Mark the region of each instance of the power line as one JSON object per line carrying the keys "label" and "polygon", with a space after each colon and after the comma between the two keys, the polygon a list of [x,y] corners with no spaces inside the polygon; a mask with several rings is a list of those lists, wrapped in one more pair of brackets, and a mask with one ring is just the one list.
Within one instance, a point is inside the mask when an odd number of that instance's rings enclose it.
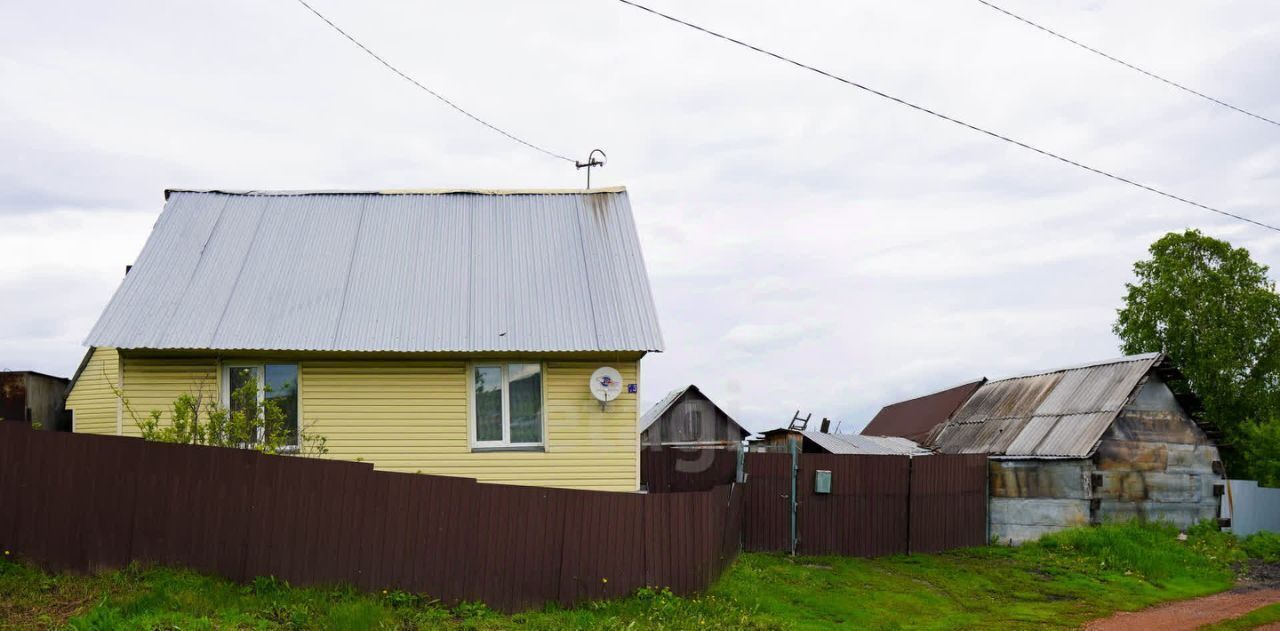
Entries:
{"label": "power line", "polygon": [[1280,232],[1280,227],[1265,223],[1197,202],[1073,160],[947,115],[823,70],[683,20],[629,0],[617,0],[620,2],[673,22],[760,53],[778,60],[840,82],[921,112],[1017,146],[1081,169],[1205,210],[1275,231]]}
{"label": "power line", "polygon": [[1161,82],[1216,104],[1276,126],[1280,126],[1280,122],[1251,112],[1230,104],[1124,61],[1009,11],[985,0],[976,0],[988,7],[1060,39]]}
{"label": "power line", "polygon": [[410,83],[434,97],[445,104],[476,122],[520,144],[554,158],[576,164],[575,160],[564,155],[551,151],[516,136],[484,120],[461,107],[439,93],[429,88],[396,67],[374,52],[314,8],[304,0],[297,0],[300,4],[322,20],[332,28],[384,66]]}

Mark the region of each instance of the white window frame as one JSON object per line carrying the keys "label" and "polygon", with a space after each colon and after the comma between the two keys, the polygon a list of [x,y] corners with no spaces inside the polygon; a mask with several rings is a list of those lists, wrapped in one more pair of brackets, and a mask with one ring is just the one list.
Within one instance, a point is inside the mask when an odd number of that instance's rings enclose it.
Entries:
{"label": "white window frame", "polygon": [[[259,408],[265,404],[265,365],[291,365],[295,367],[298,383],[294,385],[298,392],[298,399],[296,443],[291,445],[285,445],[281,451],[289,453],[300,450],[302,434],[301,407],[301,364],[296,362],[278,361],[243,362],[223,363],[221,379],[219,386],[219,398],[223,408],[230,414],[230,374],[232,370],[239,368],[257,368],[257,397]],[[261,427],[255,440],[260,442],[264,439]]]}
{"label": "white window frame", "polygon": [[[547,408],[547,395],[546,365],[540,361],[515,359],[469,362],[467,366],[468,428],[470,448],[474,451],[499,450],[545,450],[547,442],[546,428]],[[513,364],[529,364],[538,366],[540,377],[541,403],[539,414],[540,442],[511,443],[510,438],[510,426],[511,420],[509,394],[509,366]],[[500,368],[501,376],[502,424],[502,439],[497,441],[481,441],[477,439],[477,407],[475,399],[475,374],[476,368],[495,367]]]}

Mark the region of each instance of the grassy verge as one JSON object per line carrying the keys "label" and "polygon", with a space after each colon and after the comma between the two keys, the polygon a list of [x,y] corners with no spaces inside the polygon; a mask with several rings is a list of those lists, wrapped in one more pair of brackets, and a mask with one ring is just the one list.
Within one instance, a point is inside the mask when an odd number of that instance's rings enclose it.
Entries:
{"label": "grassy verge", "polygon": [[294,588],[267,578],[245,586],[181,570],[134,568],[92,576],[49,575],[18,563],[0,561],[0,628],[58,627],[66,625],[76,629],[191,629],[214,628],[273,629],[321,628],[326,629],[636,629],[827,629],[837,625],[871,629],[955,629],[1072,628],[1089,619],[1160,602],[1213,593],[1230,587],[1235,579],[1229,565],[1245,554],[1230,536],[1206,530],[1193,532],[1189,541],[1179,541],[1175,530],[1159,526],[1126,525],[1068,531],[1020,548],[986,547],[939,554],[866,559],[789,557],[770,554],[744,554],[707,595],[682,599],[660,590],[642,590],[630,599],[588,604],[569,610],[554,608],[508,616],[496,614],[476,604],[445,608],[425,598],[401,592],[363,594],[347,589]]}

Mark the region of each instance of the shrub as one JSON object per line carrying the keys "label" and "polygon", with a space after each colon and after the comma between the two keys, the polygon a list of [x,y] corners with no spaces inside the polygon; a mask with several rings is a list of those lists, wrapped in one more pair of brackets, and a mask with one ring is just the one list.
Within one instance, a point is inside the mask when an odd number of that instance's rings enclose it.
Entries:
{"label": "shrub", "polygon": [[1241,546],[1250,558],[1262,560],[1268,562],[1280,562],[1280,534],[1265,531],[1252,534],[1243,539]]}

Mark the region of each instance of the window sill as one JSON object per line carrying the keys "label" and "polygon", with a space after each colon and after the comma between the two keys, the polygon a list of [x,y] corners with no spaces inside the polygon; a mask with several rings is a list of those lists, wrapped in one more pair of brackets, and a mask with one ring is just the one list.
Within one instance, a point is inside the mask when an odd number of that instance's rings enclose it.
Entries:
{"label": "window sill", "polygon": [[490,447],[485,447],[473,446],[470,451],[474,453],[483,452],[545,452],[545,446],[512,446]]}

